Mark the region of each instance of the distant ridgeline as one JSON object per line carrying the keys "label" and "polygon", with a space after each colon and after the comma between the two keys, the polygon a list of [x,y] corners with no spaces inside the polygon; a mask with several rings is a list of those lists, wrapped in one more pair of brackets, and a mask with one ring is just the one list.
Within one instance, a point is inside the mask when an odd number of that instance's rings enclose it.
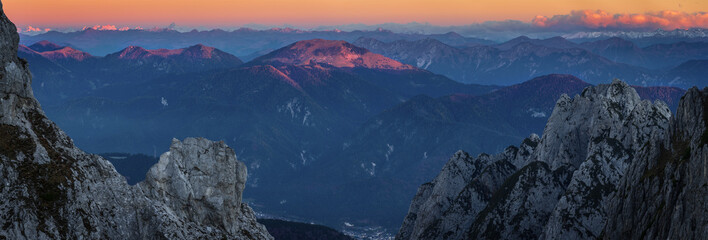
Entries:
{"label": "distant ridgeline", "polygon": [[[385,30],[369,31],[305,31],[294,29],[278,29],[264,30],[242,29],[231,31],[218,30],[182,32],[166,29],[158,31],[139,30],[121,31],[98,31],[90,28],[82,31],[63,33],[54,31],[37,35],[21,35],[21,43],[27,45],[46,40],[79,49],[97,56],[102,56],[117,52],[130,46],[139,46],[150,49],[178,49],[200,44],[212,46],[248,61],[298,41],[316,39],[343,40],[406,64],[429,70],[460,82],[481,84],[508,85],[519,83],[528,79],[553,73],[571,74],[593,84],[607,83],[614,78],[622,79],[632,85],[660,85],[680,87],[686,89],[694,85],[705,86],[704,82],[690,74],[686,75],[680,70],[686,68],[672,69],[690,61],[708,59],[708,29],[698,29],[646,32],[615,32],[573,33],[545,39],[534,39],[524,36],[497,42],[473,37],[463,36],[454,32],[443,34],[425,34],[397,33]],[[692,71],[699,71],[706,68],[702,65]]]}
{"label": "distant ridgeline", "polygon": [[[475,153],[499,150],[534,133],[541,132],[560,94],[580,94],[589,84],[573,76],[551,74],[506,87],[463,84],[425,70],[393,60],[346,42],[316,39],[294,43],[243,64],[232,56],[202,45],[178,50],[148,50],[134,46],[104,57],[92,57],[49,42],[33,44],[18,53],[26,58],[35,74],[33,86],[48,115],[70,134],[78,146],[93,152],[121,152],[154,154],[155,149],[165,149],[165,139],[199,136],[223,140],[233,147],[247,165],[251,179],[247,193],[257,209],[270,214],[291,214],[346,229],[345,220],[359,226],[368,224],[396,228],[408,207],[407,201],[419,185],[432,178],[445,163],[452,152],[462,149]],[[149,166],[158,160],[144,155],[122,154],[103,154],[132,185],[143,179]],[[670,87],[636,87],[640,97],[652,100],[660,99],[675,109],[684,90]]]}

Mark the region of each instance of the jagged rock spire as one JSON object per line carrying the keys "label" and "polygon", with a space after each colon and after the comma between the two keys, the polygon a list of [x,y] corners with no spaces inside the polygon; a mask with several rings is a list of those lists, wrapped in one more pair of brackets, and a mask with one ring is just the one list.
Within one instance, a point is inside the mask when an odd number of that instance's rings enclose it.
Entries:
{"label": "jagged rock spire", "polygon": [[619,185],[617,193],[607,206],[609,218],[602,234],[604,239],[704,239],[708,234],[708,94],[708,88],[701,90],[694,87],[688,90],[680,102],[677,112],[663,138],[655,138],[637,153],[635,159],[628,168],[626,176]]}
{"label": "jagged rock spire", "polygon": [[[582,93],[572,98],[566,95],[560,97],[547,124],[542,139],[529,138],[518,148],[509,149],[493,158],[485,154],[477,158],[460,158],[456,153],[435,181],[422,185],[396,239],[476,239],[480,238],[497,239],[583,239],[600,237],[607,216],[604,207],[617,189],[618,184],[635,153],[649,140],[662,137],[669,125],[670,111],[665,103],[658,101],[653,103],[641,99],[634,89],[622,81],[616,80],[610,84],[588,87]],[[463,168],[447,169],[453,166],[466,166],[472,163],[480,165],[484,170],[468,171]]]}

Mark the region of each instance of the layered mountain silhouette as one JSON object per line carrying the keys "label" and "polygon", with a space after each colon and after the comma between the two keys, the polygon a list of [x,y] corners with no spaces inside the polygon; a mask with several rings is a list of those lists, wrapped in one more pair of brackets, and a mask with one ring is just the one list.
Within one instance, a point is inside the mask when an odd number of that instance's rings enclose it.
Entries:
{"label": "layered mountain silhouette", "polygon": [[634,65],[645,66],[651,64],[649,58],[642,53],[642,50],[632,42],[618,37],[613,37],[607,39],[583,43],[578,46],[605,57],[610,60]]}
{"label": "layered mountain silhouette", "polygon": [[413,41],[405,40],[386,42],[371,38],[358,39],[354,44],[397,60],[447,76],[457,81],[487,84],[509,85],[517,83],[529,78],[554,73],[565,73],[580,77],[593,84],[605,83],[614,78],[620,78],[634,85],[645,86],[655,86],[662,85],[686,88],[697,84],[702,87],[705,83],[673,81],[667,69],[695,59],[705,59],[708,54],[708,44],[701,42],[690,43],[682,42],[670,44],[658,44],[640,48],[632,42],[617,38],[581,43],[575,43],[560,37],[544,39],[533,39],[526,37],[519,37],[500,44],[469,47],[454,47],[433,39],[429,39]]}
{"label": "layered mountain silhouette", "polygon": [[397,33],[382,29],[371,31],[305,31],[287,28],[281,29],[258,30],[246,28],[229,31],[218,29],[203,31],[194,30],[187,32],[180,32],[168,29],[150,30],[108,31],[100,31],[89,28],[81,31],[65,32],[50,31],[46,33],[32,36],[28,35],[21,35],[21,44],[29,45],[39,41],[46,40],[62,45],[67,44],[78,46],[94,55],[100,56],[113,53],[130,46],[140,46],[150,49],[166,48],[175,49],[190,45],[203,44],[215,47],[240,57],[249,55],[267,50],[279,49],[294,42],[315,39],[340,40],[352,42],[361,37],[369,37],[379,39],[383,41],[392,41],[405,39],[414,40],[433,38],[454,46],[486,44],[494,44],[494,41],[471,37],[465,37],[453,32],[441,34]]}
{"label": "layered mountain silhouette", "polygon": [[533,39],[526,36],[520,36],[507,41],[493,46],[502,50],[508,50],[514,47],[519,44],[524,43],[530,43],[534,45],[542,46],[546,47],[566,49],[569,48],[575,48],[579,45],[562,37],[555,37],[544,39]]}
{"label": "layered mountain silhouette", "polygon": [[62,46],[46,41],[41,41],[29,46],[19,45],[18,56],[27,59],[35,77],[35,94],[40,101],[61,101],[86,94],[91,91],[102,87],[143,81],[167,74],[173,74],[205,71],[214,69],[236,67],[243,63],[239,58],[214,48],[201,45],[197,45],[186,48],[169,50],[165,49],[147,50],[140,47],[131,46],[119,52],[102,57],[97,57],[68,46]]}
{"label": "layered mountain silhouette", "polygon": [[[291,197],[285,194],[271,198],[273,189],[286,190],[283,182],[299,177],[305,168],[324,164],[330,160],[323,157],[340,148],[345,138],[353,134],[356,129],[369,118],[414,96],[422,94],[438,97],[456,93],[471,95],[487,93],[497,87],[462,84],[424,70],[417,69],[359,48],[345,42],[316,40],[297,43],[293,46],[308,46],[297,50],[307,53],[288,58],[282,56],[293,49],[286,48],[275,51],[272,58],[265,56],[242,66],[181,74],[169,74],[140,81],[130,81],[102,86],[59,104],[49,104],[45,107],[48,115],[71,134],[79,146],[94,152],[126,152],[152,154],[154,149],[166,147],[156,140],[199,135],[223,140],[234,147],[239,156],[249,167],[249,193],[262,206],[292,207],[278,203]],[[123,65],[128,71],[142,66],[129,64],[137,61],[134,56],[140,56],[144,61],[161,56],[153,52],[136,48],[104,57],[129,62]],[[320,207],[307,218],[320,219],[326,210]],[[336,203],[327,201],[326,206],[333,207]],[[315,58],[299,61],[311,55],[315,54]],[[330,224],[341,219],[328,219]]]}
{"label": "layered mountain silhouette", "polygon": [[[396,227],[404,215],[410,198],[418,185],[430,179],[441,168],[450,152],[464,147],[474,152],[499,150],[533,133],[542,131],[557,96],[564,93],[575,94],[590,84],[570,75],[547,75],[524,83],[503,88],[459,83],[444,76],[391,59],[343,41],[315,39],[297,42],[242,64],[231,55],[219,55],[220,51],[200,45],[172,50],[131,47],[105,57],[90,57],[91,61],[75,62],[76,66],[44,57],[35,50],[26,54],[30,68],[44,62],[68,74],[78,74],[79,66],[105,66],[80,73],[83,78],[44,78],[38,74],[35,89],[52,82],[54,92],[70,94],[52,96],[62,100],[43,105],[47,114],[69,133],[79,146],[92,152],[123,152],[151,154],[157,149],[165,148],[165,139],[199,136],[222,140],[230,145],[249,168],[248,194],[255,208],[272,214],[296,217],[303,220],[312,219],[339,228],[344,220],[357,226],[373,224]],[[645,96],[674,102],[683,90],[671,88],[647,88]],[[85,82],[73,83],[74,79],[103,79]],[[112,72],[125,72],[125,76],[110,77]],[[82,86],[78,91],[66,86]],[[469,136],[490,136],[483,139]]]}
{"label": "layered mountain silhouette", "polygon": [[[238,142],[240,146],[250,146],[244,157],[249,158],[248,154],[259,154],[255,161],[285,161],[277,166],[284,168],[306,165],[310,160],[301,159],[315,158],[327,148],[321,142],[295,141],[299,136],[330,141],[339,141],[367,118],[418,94],[441,96],[457,92],[474,95],[491,91],[493,87],[460,84],[439,75],[407,67],[402,70],[390,69],[336,67],[330,64],[310,61],[306,64],[259,64],[255,61],[242,66],[225,70],[175,75],[171,75],[142,82],[103,87],[91,93],[49,110],[50,114],[56,113],[57,119],[66,119],[67,129],[90,133],[86,127],[101,129],[104,136],[121,133],[143,135],[141,130],[123,132],[123,127],[142,122],[148,124],[154,118],[156,125],[163,117],[165,122],[149,130],[162,132],[149,135],[156,137],[195,133],[208,129],[220,138]],[[153,145],[116,139],[115,143],[127,150],[150,153]],[[96,152],[112,151],[104,143],[84,146]],[[342,42],[330,41],[327,46],[349,46]],[[341,56],[340,51],[330,51],[324,57]],[[384,57],[383,61],[391,65],[405,66]],[[87,136],[86,143],[90,143],[90,136],[75,133],[77,139]],[[323,45],[312,45],[309,53],[318,50]],[[116,121],[114,126],[104,128],[106,121]],[[257,61],[270,62],[274,60],[263,57]],[[228,124],[227,119],[245,124]],[[216,114],[223,116],[217,119],[213,118]],[[351,65],[361,59],[353,59]],[[223,128],[216,132],[217,125]]]}
{"label": "layered mountain silhouette", "polygon": [[669,43],[658,43],[640,47],[632,41],[617,37],[576,43],[568,40],[562,37],[555,37],[544,39],[533,39],[522,36],[494,46],[503,50],[507,50],[521,43],[529,43],[536,45],[553,48],[567,49],[578,48],[584,49],[618,63],[623,63],[650,69],[663,69],[673,67],[690,60],[701,59],[705,59],[708,54],[708,43],[701,41],[694,42],[676,41]]}
{"label": "layered mountain silhouette", "polygon": [[18,51],[22,53],[29,54],[38,54],[50,60],[55,61],[83,61],[94,57],[89,54],[75,49],[67,46],[63,47],[48,41],[41,41],[29,46],[20,45]]}
{"label": "layered mountain silhouette", "polygon": [[28,48],[32,48],[30,49],[40,52],[52,51],[60,49],[64,47],[46,40],[42,40],[44,41],[40,41],[33,44]]}
{"label": "layered mountain silhouette", "polygon": [[391,57],[394,59],[439,73],[461,82],[487,84],[510,85],[522,82],[526,79],[553,73],[559,73],[572,74],[595,84],[605,82],[613,78],[625,79],[630,82],[639,84],[656,81],[655,77],[644,75],[646,69],[614,62],[581,48],[562,48],[537,45],[532,42],[520,42],[508,48],[499,48],[495,46],[480,46],[464,48],[455,48],[433,40],[424,40],[413,42],[404,40],[390,43],[386,43],[371,39],[360,39],[354,44]]}
{"label": "layered mountain silhouette", "polygon": [[685,62],[678,66],[669,70],[666,76],[667,79],[678,84],[684,85],[705,86],[706,84],[705,77],[708,73],[708,59],[701,60],[692,60]]}
{"label": "layered mountain silhouette", "polygon": [[[685,88],[692,87],[690,83],[672,81],[665,71],[687,61],[704,59],[708,53],[705,42],[699,37],[692,38],[690,34],[680,38],[671,38],[669,33],[660,34],[663,40],[653,41],[648,37],[610,37],[585,39],[571,36],[534,39],[523,36],[501,43],[463,36],[453,32],[442,34],[410,34],[396,33],[384,30],[343,32],[339,31],[305,31],[290,29],[255,30],[251,29],[178,32],[172,30],[156,31],[135,30],[127,31],[100,31],[89,29],[82,31],[65,33],[51,32],[34,36],[22,36],[22,42],[28,44],[45,39],[81,47],[94,55],[110,54],[132,45],[137,45],[147,48],[176,48],[203,43],[250,60],[298,41],[314,39],[345,40],[403,63],[432,71],[460,82],[483,84],[510,85],[522,82],[527,79],[548,74],[561,73],[571,74],[580,77],[593,84],[606,83],[617,77],[637,86],[652,86],[665,85]],[[357,39],[372,39],[397,46],[375,47],[356,42]],[[542,48],[526,47],[514,50],[515,46],[526,44]],[[437,43],[430,43],[431,39],[448,46],[443,48]],[[462,53],[450,53],[449,49],[462,51]]]}
{"label": "layered mountain silhouette", "polygon": [[690,28],[688,29],[675,29],[670,31],[659,29],[650,32],[642,31],[619,31],[597,32],[598,31],[572,33],[563,35],[564,37],[576,42],[587,42],[603,40],[610,38],[616,37],[632,41],[634,43],[641,48],[657,44],[668,44],[682,42],[704,42],[708,41],[708,30],[704,28]]}
{"label": "layered mountain silhouette", "polygon": [[167,58],[175,56],[180,56],[186,59],[210,59],[216,57],[225,53],[219,51],[215,52],[216,48],[209,47],[199,44],[187,48],[179,49],[163,49],[149,50],[136,46],[130,46],[117,53],[107,55],[107,58],[125,59],[136,60],[152,58]]}

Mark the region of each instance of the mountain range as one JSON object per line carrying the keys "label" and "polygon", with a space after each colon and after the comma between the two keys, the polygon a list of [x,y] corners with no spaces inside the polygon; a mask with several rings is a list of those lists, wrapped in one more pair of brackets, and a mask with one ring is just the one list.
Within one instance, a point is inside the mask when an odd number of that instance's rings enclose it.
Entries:
{"label": "mountain range", "polygon": [[[547,75],[506,87],[463,84],[429,71],[405,64],[343,41],[314,39],[294,43],[244,63],[227,54],[209,58],[220,51],[199,45],[185,49],[167,50],[148,50],[138,47],[129,47],[117,53],[66,63],[39,54],[63,47],[38,48],[53,45],[45,42],[20,55],[27,54],[30,69],[41,63],[57,66],[65,75],[80,74],[81,78],[36,74],[33,84],[36,90],[49,83],[56,84],[53,92],[73,92],[57,101],[48,101],[52,93],[36,92],[47,114],[72,136],[77,145],[92,152],[123,152],[151,154],[165,147],[164,139],[200,136],[222,140],[231,145],[250,171],[246,199],[256,210],[301,221],[316,221],[345,230],[374,225],[392,228],[399,224],[418,185],[427,181],[443,166],[449,153],[462,148],[474,153],[499,150],[534,133],[540,133],[560,94],[578,94],[590,84],[570,75]],[[674,108],[685,90],[668,87],[637,87],[642,98],[664,100]],[[84,83],[74,84],[72,79],[90,79],[97,87]],[[65,86],[81,86],[81,90],[67,91]],[[91,66],[116,66],[98,71]],[[125,72],[130,74],[107,74],[111,72]],[[528,42],[525,47],[536,47]]]}
{"label": "mountain range", "polygon": [[[152,154],[155,150],[165,148],[158,139],[182,138],[197,135],[223,140],[234,146],[239,156],[249,167],[249,193],[256,203],[280,206],[279,202],[288,196],[272,197],[273,189],[283,189],[284,182],[302,173],[301,169],[326,162],[324,156],[340,147],[345,137],[353,134],[357,127],[369,118],[414,96],[422,94],[438,97],[454,93],[474,95],[493,91],[496,87],[462,84],[429,72],[405,65],[344,42],[317,40],[309,40],[287,47],[238,67],[180,74],[164,74],[160,77],[103,86],[77,97],[56,103],[47,102],[44,106],[49,116],[56,120],[61,127],[70,133],[79,146],[94,152],[126,152]],[[335,65],[330,59],[340,59],[341,68]],[[317,219],[322,215],[313,215],[313,219]],[[298,56],[291,59],[281,56]]]}
{"label": "mountain range", "polygon": [[621,31],[589,32],[580,32],[564,34],[563,37],[579,42],[583,42],[599,40],[615,37],[631,40],[639,46],[644,47],[655,44],[682,42],[706,42],[708,39],[708,29],[702,28],[693,28],[689,29],[676,29],[669,31],[661,29],[647,32],[645,31]]}
{"label": "mountain range", "polygon": [[[42,40],[48,40],[70,45],[87,46],[86,50],[95,55],[104,55],[131,45],[137,45],[153,48],[179,48],[200,43],[216,46],[240,57],[266,49],[274,50],[296,41],[320,38],[335,40],[353,41],[360,37],[373,37],[386,42],[403,39],[414,40],[434,38],[454,46],[462,46],[478,44],[488,45],[506,41],[520,35],[532,36],[536,38],[545,38],[559,35],[576,43],[601,40],[613,37],[620,37],[634,42],[641,47],[663,43],[686,42],[705,42],[708,38],[708,31],[704,28],[678,29],[668,31],[660,29],[653,31],[600,31],[592,32],[586,31],[563,33],[565,32],[537,32],[525,30],[528,26],[518,22],[497,23],[490,25],[476,25],[443,27],[420,23],[399,24],[391,23],[373,26],[358,24],[343,26],[324,26],[309,30],[296,29],[288,27],[280,28],[270,28],[262,26],[253,26],[261,30],[249,28],[230,30],[215,29],[209,30],[176,31],[170,28],[157,28],[146,30],[116,31],[102,31],[91,28],[72,32],[63,32],[51,31],[36,35],[24,33],[20,35],[22,44],[27,44]],[[509,31],[498,31],[504,24],[511,24]],[[228,41],[232,41],[235,45],[229,46]],[[212,42],[204,42],[205,38]],[[93,41],[98,38],[102,41]]]}
{"label": "mountain range", "polygon": [[[587,39],[570,36],[535,39],[523,36],[500,43],[462,36],[454,32],[443,34],[426,34],[396,33],[384,30],[370,31],[306,31],[286,28],[266,30],[241,29],[232,31],[219,30],[182,32],[171,30],[153,31],[141,30],[119,31],[101,31],[90,29],[67,33],[53,32],[32,36],[23,36],[22,42],[27,44],[42,40],[48,40],[70,46],[97,55],[109,54],[129,46],[141,46],[149,48],[168,48],[175,49],[198,44],[214,46],[249,61],[272,51],[302,40],[322,39],[347,41],[406,64],[426,69],[464,83],[503,85],[515,84],[534,77],[556,73],[572,74],[594,84],[610,82],[614,78],[619,78],[634,85],[649,86],[674,86],[684,88],[704,85],[702,81],[692,82],[682,81],[690,78],[676,78],[668,74],[670,69],[690,60],[704,60],[708,54],[705,40],[700,37],[697,30],[664,32],[640,37],[617,35]],[[669,37],[675,33],[692,31],[697,34],[684,34],[680,37]],[[652,42],[652,38],[660,39]],[[381,42],[377,44],[372,39]]]}
{"label": "mountain range", "polygon": [[275,28],[267,30],[257,30],[246,28],[229,31],[218,29],[203,31],[194,30],[187,32],[180,32],[168,29],[162,29],[158,31],[142,30],[116,31],[102,31],[89,28],[81,31],[67,32],[68,33],[53,31],[37,35],[21,35],[21,43],[25,45],[44,40],[48,40],[62,45],[81,46],[81,50],[100,56],[112,53],[130,46],[142,46],[150,49],[164,48],[175,49],[198,44],[213,46],[240,57],[267,50],[276,50],[297,41],[316,39],[341,40],[351,42],[361,37],[372,37],[386,41],[406,39],[420,39],[433,38],[452,45],[485,44],[493,44],[494,41],[470,37],[465,37],[453,32],[440,34],[398,33],[381,29],[370,31],[338,31],[334,30],[322,31],[306,31],[288,28]]}
{"label": "mountain range", "polygon": [[686,76],[677,76],[674,69],[685,63],[708,58],[708,44],[705,42],[658,44],[640,48],[631,42],[620,38],[614,38],[582,43],[575,43],[560,37],[544,39],[532,39],[522,36],[500,44],[469,47],[454,47],[433,39],[411,41],[405,40],[386,42],[371,38],[360,38],[354,44],[399,61],[438,73],[460,82],[503,85],[511,85],[533,77],[555,73],[562,73],[575,75],[593,84],[606,83],[614,78],[620,78],[634,85],[649,86],[675,86],[685,88],[696,85],[705,86],[705,82]]}
{"label": "mountain range", "polygon": [[555,37],[544,39],[532,39],[525,36],[521,36],[495,46],[503,50],[507,50],[516,45],[523,43],[529,43],[536,45],[552,48],[567,49],[577,48],[584,49],[618,63],[623,63],[650,69],[663,69],[673,67],[690,60],[699,59],[705,59],[708,54],[708,44],[704,41],[688,42],[680,41],[652,44],[647,46],[641,47],[630,40],[618,37],[613,37],[591,41],[576,43],[562,37]]}
{"label": "mountain range", "polygon": [[214,48],[201,45],[197,45],[182,49],[169,50],[165,49],[147,50],[143,48],[134,46],[128,47],[119,52],[102,57],[96,57],[68,46],[62,46],[46,41],[41,41],[29,46],[19,45],[18,55],[29,62],[35,79],[35,95],[40,101],[55,102],[82,96],[93,90],[109,86],[125,84],[133,84],[167,74],[175,74],[193,72],[200,72],[214,69],[235,67],[243,63],[239,58]]}

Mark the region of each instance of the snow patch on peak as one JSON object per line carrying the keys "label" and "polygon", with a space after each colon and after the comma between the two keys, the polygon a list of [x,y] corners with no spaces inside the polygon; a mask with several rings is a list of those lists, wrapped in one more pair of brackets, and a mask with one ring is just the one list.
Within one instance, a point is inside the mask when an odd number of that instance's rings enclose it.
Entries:
{"label": "snow patch on peak", "polygon": [[385,158],[388,163],[389,160],[390,155],[394,152],[394,146],[390,144],[387,143],[386,146],[387,144],[387,150],[385,154]]}
{"label": "snow patch on peak", "polygon": [[164,97],[161,97],[161,104],[163,107],[167,107],[169,105],[167,101]]}

